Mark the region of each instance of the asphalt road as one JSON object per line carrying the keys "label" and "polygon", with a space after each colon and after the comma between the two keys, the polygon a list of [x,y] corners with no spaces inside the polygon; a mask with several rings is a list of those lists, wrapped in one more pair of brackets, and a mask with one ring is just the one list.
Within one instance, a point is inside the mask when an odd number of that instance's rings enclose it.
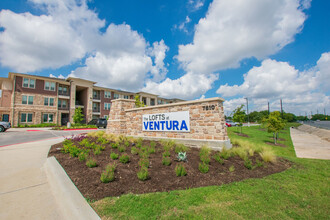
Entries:
{"label": "asphalt road", "polygon": [[308,122],[303,122],[303,124],[304,124],[316,127],[330,130],[330,121],[307,121]]}
{"label": "asphalt road", "polygon": [[31,128],[32,131],[27,131],[26,129],[22,130],[16,129],[10,129],[5,132],[1,132],[0,135],[0,147],[8,145],[16,144],[41,140],[54,138],[59,137],[65,137],[82,133],[86,133],[95,131],[97,130],[84,130],[66,131],[44,130],[40,130],[37,128]]}

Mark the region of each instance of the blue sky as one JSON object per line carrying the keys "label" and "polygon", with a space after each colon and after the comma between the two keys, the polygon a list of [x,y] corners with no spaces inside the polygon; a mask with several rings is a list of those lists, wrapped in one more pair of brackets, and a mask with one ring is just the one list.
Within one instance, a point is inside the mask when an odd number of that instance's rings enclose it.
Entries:
{"label": "blue sky", "polygon": [[225,112],[228,116],[234,108],[246,102],[244,98],[248,97],[250,110],[265,110],[269,101],[272,110],[279,110],[279,100],[283,99],[284,110],[300,115],[326,111],[330,113],[330,29],[329,14],[330,2],[325,0],[312,1],[306,0],[216,0],[212,1],[202,0],[166,1],[144,0],[137,1],[127,0],[118,1],[52,0],[1,0],[0,5],[0,77],[7,77],[8,72],[16,72],[58,77],[74,76],[92,80],[103,86],[131,91],[144,91],[158,94],[163,97],[190,99],[206,98],[219,96],[225,98]]}

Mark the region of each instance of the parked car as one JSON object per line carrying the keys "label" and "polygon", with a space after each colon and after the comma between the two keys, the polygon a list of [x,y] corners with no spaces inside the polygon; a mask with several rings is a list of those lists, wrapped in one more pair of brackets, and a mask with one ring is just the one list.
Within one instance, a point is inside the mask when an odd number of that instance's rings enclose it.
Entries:
{"label": "parked car", "polygon": [[231,127],[231,124],[228,124],[226,121],[225,125],[226,123],[226,127]]}
{"label": "parked car", "polygon": [[236,122],[230,121],[232,120],[227,120],[226,123],[227,124],[231,125],[227,127],[238,126],[238,123]]}
{"label": "parked car", "polygon": [[0,132],[4,132],[8,129],[11,128],[11,124],[8,122],[1,121],[0,124]]}
{"label": "parked car", "polygon": [[107,126],[107,119],[103,118],[99,118],[97,119],[93,119],[87,124],[90,125],[95,125],[99,128],[101,127],[106,128]]}

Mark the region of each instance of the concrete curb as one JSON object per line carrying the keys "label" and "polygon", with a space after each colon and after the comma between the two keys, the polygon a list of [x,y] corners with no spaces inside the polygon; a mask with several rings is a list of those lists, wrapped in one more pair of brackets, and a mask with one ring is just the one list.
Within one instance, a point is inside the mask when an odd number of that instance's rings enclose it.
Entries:
{"label": "concrete curb", "polygon": [[51,186],[51,189],[58,205],[64,216],[68,219],[80,219],[80,220],[84,219],[88,220],[95,219],[100,219],[100,218],[87,202],[76,187],[69,178],[64,170],[58,162],[55,157],[51,157],[46,160],[44,167],[47,175],[48,181]]}

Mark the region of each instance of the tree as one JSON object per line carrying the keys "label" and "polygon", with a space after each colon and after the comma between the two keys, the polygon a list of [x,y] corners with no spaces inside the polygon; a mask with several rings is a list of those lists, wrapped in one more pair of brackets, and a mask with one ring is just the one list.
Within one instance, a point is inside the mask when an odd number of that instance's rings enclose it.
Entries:
{"label": "tree", "polygon": [[264,119],[264,124],[267,129],[268,132],[271,133],[273,132],[274,136],[274,141],[275,145],[277,143],[278,133],[281,130],[285,127],[285,123],[281,116],[280,112],[276,111],[270,113],[269,117]]}
{"label": "tree", "polygon": [[140,97],[141,96],[137,95],[135,97],[135,105],[137,108],[141,107],[145,107],[144,103],[140,101]]}
{"label": "tree", "polygon": [[245,105],[241,105],[241,106],[236,108],[233,113],[233,120],[234,122],[238,122],[240,127],[241,127],[240,132],[241,134],[242,132],[242,126],[246,116],[245,112],[242,110],[244,106]]}
{"label": "tree", "polygon": [[84,115],[82,114],[82,110],[79,106],[79,108],[77,108],[76,107],[75,112],[73,116],[73,120],[75,124],[79,124],[83,121]]}
{"label": "tree", "polygon": [[297,121],[297,119],[296,115],[295,115],[292,113],[285,113],[284,111],[283,116],[283,118],[288,122],[293,122]]}

